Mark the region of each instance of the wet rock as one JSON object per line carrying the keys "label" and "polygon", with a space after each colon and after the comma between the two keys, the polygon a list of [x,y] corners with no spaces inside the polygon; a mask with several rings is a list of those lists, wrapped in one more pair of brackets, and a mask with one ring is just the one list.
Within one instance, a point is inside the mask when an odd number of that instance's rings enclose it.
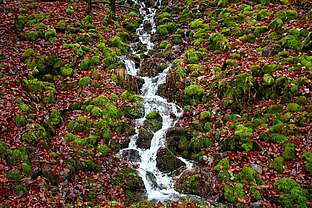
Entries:
{"label": "wet rock", "polygon": [[178,180],[177,179],[176,186],[177,190],[183,193],[194,194],[198,195],[205,198],[212,200],[217,200],[222,196],[223,190],[223,186],[221,182],[214,174],[214,173],[209,170],[209,168],[204,168],[200,167],[190,171],[185,171]]}
{"label": "wet rock", "polygon": [[158,185],[157,184],[155,175],[151,172],[149,171],[146,172],[146,177],[147,179],[154,189],[158,188]]}
{"label": "wet rock", "polygon": [[146,117],[146,120],[144,122],[144,128],[149,129],[154,132],[155,132],[160,129],[162,128],[162,119],[161,115],[157,112],[153,112],[149,113]]}
{"label": "wet rock", "polygon": [[131,103],[127,105],[126,104],[123,108],[124,113],[125,111],[126,116],[127,116],[133,119],[137,119],[143,117],[144,115],[144,108],[142,104],[143,103],[137,102],[133,103]]}
{"label": "wet rock", "polygon": [[119,69],[114,69],[114,73],[117,75],[119,84],[125,88],[130,91],[135,91],[133,92],[139,93],[141,88],[144,83],[144,79],[143,81],[142,79],[128,74],[126,70],[127,69],[121,68],[117,68]]}
{"label": "wet rock", "polygon": [[139,73],[140,76],[144,76],[153,77],[155,76],[164,70],[167,66],[167,65],[164,60],[165,59],[155,58],[145,58],[141,64],[141,69]]}
{"label": "wet rock", "polygon": [[157,153],[156,165],[157,167],[161,172],[168,173],[173,171],[180,167],[185,165],[182,161],[175,156],[169,149],[165,148],[160,148]]}
{"label": "wet rock", "polygon": [[126,149],[128,150],[123,150],[122,153],[122,157],[126,159],[128,161],[135,162],[139,162],[141,161],[139,153],[139,151],[134,149]]}
{"label": "wet rock", "polygon": [[181,156],[188,158],[189,152],[188,150],[191,140],[192,137],[189,131],[183,128],[179,127],[173,127],[168,130],[166,136],[166,147],[175,154]]}
{"label": "wet rock", "polygon": [[143,148],[146,149],[150,148],[151,144],[151,141],[153,137],[153,132],[150,130],[142,127],[142,128],[139,129],[139,135],[137,141],[137,145],[139,148]]}

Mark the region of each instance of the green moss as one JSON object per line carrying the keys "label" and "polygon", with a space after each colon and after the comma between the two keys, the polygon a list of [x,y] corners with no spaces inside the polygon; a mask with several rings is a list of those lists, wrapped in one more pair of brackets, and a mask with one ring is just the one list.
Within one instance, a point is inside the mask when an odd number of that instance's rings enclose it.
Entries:
{"label": "green moss", "polygon": [[283,205],[286,208],[298,207],[303,208],[307,208],[307,200],[303,191],[297,183],[296,181],[291,178],[283,178],[281,179],[277,179],[274,184],[277,189],[280,193],[279,200]]}
{"label": "green moss", "polygon": [[274,21],[273,19],[270,25],[272,27],[276,29],[281,29],[282,28],[284,24],[283,20],[279,18],[275,18]]}
{"label": "green moss", "polygon": [[50,38],[53,38],[57,36],[57,34],[55,28],[53,28],[49,29],[47,32],[46,31],[44,35],[46,40],[50,40]]}
{"label": "green moss", "polygon": [[240,173],[239,172],[239,177],[241,180],[245,180],[248,181],[252,183],[261,184],[262,181],[259,176],[257,172],[252,168],[248,166],[244,166]]}
{"label": "green moss", "polygon": [[24,148],[17,148],[19,149],[7,150],[6,152],[2,152],[6,154],[7,156],[6,160],[9,162],[7,163],[14,164],[19,161],[23,161],[25,162],[29,161],[28,154],[27,150]]}
{"label": "green moss", "polygon": [[278,12],[277,12],[276,16],[282,20],[284,21],[296,19],[298,16],[298,14],[296,10],[286,9],[285,10],[281,10]]}
{"label": "green moss", "polygon": [[71,133],[67,133],[64,137],[64,139],[66,142],[70,142],[75,140],[79,138],[75,135]]}
{"label": "green moss", "polygon": [[198,62],[202,59],[202,54],[200,52],[193,50],[195,49],[191,49],[187,51],[186,54],[187,62],[190,64],[194,64]]}
{"label": "green moss", "polygon": [[91,59],[89,57],[85,57],[81,62],[80,67],[82,70],[85,70],[90,68],[91,64]]}
{"label": "green moss", "polygon": [[169,32],[168,29],[167,25],[163,24],[165,25],[161,25],[157,26],[156,31],[158,33],[161,35],[168,35]]}
{"label": "green moss", "polygon": [[296,155],[296,152],[295,145],[290,143],[289,144],[285,144],[284,146],[284,150],[281,155],[282,155],[282,157],[286,160],[290,160],[294,159]]}
{"label": "green moss", "polygon": [[170,46],[170,42],[168,40],[164,40],[160,43],[159,47],[162,49],[166,49],[168,46],[169,44]]}
{"label": "green moss", "polygon": [[11,169],[13,170],[9,170],[6,175],[8,176],[6,177],[10,180],[14,180],[17,181],[21,179],[20,171],[16,169]]}
{"label": "green moss", "polygon": [[117,176],[113,181],[114,186],[115,185],[118,185],[131,191],[131,190],[136,191],[140,190],[140,187],[144,186],[141,177],[139,176],[138,175],[136,170],[132,168],[126,168],[120,171],[119,172]]}
{"label": "green moss", "polygon": [[22,141],[26,142],[33,145],[36,145],[39,141],[47,139],[49,136],[49,134],[44,127],[38,124],[37,124],[23,134],[22,135],[21,140],[22,138]]}
{"label": "green moss", "polygon": [[24,60],[31,57],[35,54],[35,51],[31,48],[27,48],[22,55],[22,57]]}
{"label": "green moss", "polygon": [[82,161],[81,164],[81,169],[87,171],[91,171],[98,172],[102,169],[101,168],[98,164],[91,160],[84,160],[86,161]]}
{"label": "green moss", "polygon": [[264,66],[263,69],[263,73],[267,74],[271,74],[272,72],[277,70],[281,68],[281,66],[274,64],[268,64]]}
{"label": "green moss", "polygon": [[303,105],[307,103],[307,98],[304,96],[300,96],[296,99],[296,103],[299,105]]}
{"label": "green moss", "polygon": [[278,113],[282,111],[283,106],[281,104],[277,104],[275,105],[270,105],[268,108],[268,112],[271,113]]}
{"label": "green moss", "polygon": [[210,49],[215,50],[228,50],[230,49],[230,45],[227,39],[223,34],[219,33],[215,33],[213,34],[212,34],[209,38],[208,42],[209,46]]}
{"label": "green moss", "polygon": [[21,167],[23,171],[27,176],[31,176],[32,173],[32,169],[31,165],[30,165],[27,163],[23,163]]}
{"label": "green moss", "polygon": [[21,40],[31,41],[35,41],[41,36],[39,32],[35,31],[29,31],[31,32],[27,32],[23,33],[19,36]]}
{"label": "green moss", "polygon": [[99,55],[95,55],[91,57],[90,63],[93,65],[98,65],[100,62],[100,56]]}
{"label": "green moss", "polygon": [[269,16],[271,13],[265,9],[264,9],[262,10],[261,10],[257,13],[256,18],[258,21],[259,21]]}
{"label": "green moss", "polygon": [[23,31],[25,26],[26,26],[27,21],[27,17],[23,16],[18,16],[17,18],[16,25],[17,32],[18,30],[19,32]]}
{"label": "green moss", "polygon": [[191,22],[190,23],[190,28],[193,29],[197,29],[202,27],[204,23],[205,22],[201,19],[196,19]]}
{"label": "green moss", "polygon": [[54,127],[59,127],[61,125],[62,119],[61,112],[57,109],[53,109],[49,115],[48,119],[47,120],[48,123]]}
{"label": "green moss", "polygon": [[109,154],[110,150],[110,149],[107,145],[103,144],[104,145],[98,145],[97,147],[97,151],[103,156],[105,156]]}
{"label": "green moss", "polygon": [[227,185],[224,186],[224,196],[227,201],[231,203],[236,203],[238,199],[244,197],[245,195],[244,188],[243,184],[239,183],[235,183],[234,186],[225,184]]}
{"label": "green moss", "polygon": [[20,195],[27,192],[27,188],[23,185],[22,184],[18,184],[17,185],[16,184],[14,188],[14,192],[17,196],[21,196]]}
{"label": "green moss", "polygon": [[58,23],[56,28],[61,31],[65,31],[66,29],[66,24],[65,20],[60,20]]}
{"label": "green moss", "polygon": [[128,44],[124,42],[123,41],[121,37],[117,36],[113,37],[111,42],[112,46],[117,48],[122,52],[120,53],[125,54],[128,50]]}
{"label": "green moss", "polygon": [[296,103],[289,103],[287,107],[288,112],[297,112],[302,111],[301,106]]}
{"label": "green moss", "polygon": [[271,136],[274,142],[279,144],[283,143],[288,140],[288,137],[284,135],[277,133],[272,133]]}
{"label": "green moss", "polygon": [[18,114],[16,116],[16,125],[19,127],[25,126],[27,122],[25,116]]}
{"label": "green moss", "polygon": [[210,111],[202,111],[200,114],[200,120],[209,120],[211,118],[212,114],[212,112]]}
{"label": "green moss", "polygon": [[308,174],[312,175],[312,152],[305,152],[303,156],[304,162],[304,166],[305,170]]}
{"label": "green moss", "polygon": [[258,187],[253,186],[250,188],[250,192],[252,197],[254,201],[258,201],[262,199],[262,195],[261,192],[256,188]]}
{"label": "green moss", "polygon": [[268,86],[270,86],[274,84],[274,78],[269,74],[265,74],[263,77],[263,85]]}
{"label": "green moss", "polygon": [[183,188],[185,193],[192,194],[198,194],[198,187],[200,182],[200,178],[201,178],[199,174],[195,174],[197,175],[192,175],[187,177],[183,182],[182,184],[182,188]]}
{"label": "green moss", "polygon": [[74,69],[69,66],[64,66],[66,67],[61,67],[60,72],[63,77],[71,77],[74,73]]}
{"label": "green moss", "polygon": [[194,104],[201,100],[201,99],[204,94],[204,89],[198,85],[191,85],[187,87],[186,87],[184,92],[184,96],[186,103],[192,103]]}
{"label": "green moss", "polygon": [[226,179],[230,176],[228,171],[230,167],[230,162],[228,158],[224,158],[218,162],[216,166],[214,166],[214,172],[215,170],[218,174],[218,177],[222,179]]}
{"label": "green moss", "polygon": [[238,53],[232,53],[228,56],[232,59],[240,59],[241,57],[242,56]]}
{"label": "green moss", "polygon": [[88,117],[84,116],[83,116],[82,115],[75,118],[75,119],[69,122],[68,127],[71,131],[80,131],[85,132],[90,130],[92,123],[90,119]]}
{"label": "green moss", "polygon": [[269,166],[272,170],[273,169],[279,173],[282,173],[284,169],[284,158],[280,156],[276,157],[269,165]]}
{"label": "green moss", "polygon": [[252,33],[248,33],[250,34],[244,35],[239,38],[242,42],[255,43],[256,39],[256,36]]}
{"label": "green moss", "polygon": [[85,87],[91,84],[92,80],[89,76],[85,76],[83,77],[78,81],[78,85],[81,87]]}

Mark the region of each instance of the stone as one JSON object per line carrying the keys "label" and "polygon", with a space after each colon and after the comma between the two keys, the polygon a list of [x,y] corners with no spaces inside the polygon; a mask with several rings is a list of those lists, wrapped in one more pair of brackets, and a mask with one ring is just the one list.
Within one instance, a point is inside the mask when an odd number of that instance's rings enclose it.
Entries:
{"label": "stone", "polygon": [[122,157],[126,159],[127,161],[134,162],[140,162],[141,160],[139,153],[139,151],[134,149],[126,149],[128,150],[123,150],[122,153]]}
{"label": "stone", "polygon": [[169,149],[165,148],[160,148],[157,153],[156,166],[160,171],[165,173],[169,173],[177,169],[182,166],[185,166],[185,164],[172,153]]}
{"label": "stone", "polygon": [[137,141],[137,145],[139,148],[143,148],[146,149],[150,148],[152,137],[153,139],[153,132],[150,130],[143,127],[139,129],[139,133]]}

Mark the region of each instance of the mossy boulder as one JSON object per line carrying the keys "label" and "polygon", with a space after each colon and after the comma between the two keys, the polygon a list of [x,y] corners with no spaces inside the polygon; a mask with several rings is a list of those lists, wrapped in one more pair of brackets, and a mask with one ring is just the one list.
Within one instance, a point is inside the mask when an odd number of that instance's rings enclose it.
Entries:
{"label": "mossy boulder", "polygon": [[176,185],[176,189],[181,192],[187,194],[193,194],[198,195],[202,197],[217,200],[222,196],[222,191],[223,187],[221,182],[220,181],[209,169],[205,168],[197,169],[198,168],[189,171],[186,171],[180,176],[175,185]]}
{"label": "mossy boulder", "polygon": [[150,148],[152,137],[153,139],[153,132],[151,131],[152,130],[146,129],[142,127],[142,128],[139,129],[139,133],[138,138],[136,143],[139,148],[143,148],[146,149]]}
{"label": "mossy boulder", "polygon": [[169,149],[165,148],[161,148],[157,151],[156,166],[161,172],[168,173],[173,171],[183,166],[185,166],[185,164],[172,153]]}
{"label": "mossy boulder", "polygon": [[147,115],[146,116],[146,120],[144,122],[144,127],[153,131],[154,132],[155,132],[160,129],[162,128],[162,119],[161,115],[157,112],[151,112]]}

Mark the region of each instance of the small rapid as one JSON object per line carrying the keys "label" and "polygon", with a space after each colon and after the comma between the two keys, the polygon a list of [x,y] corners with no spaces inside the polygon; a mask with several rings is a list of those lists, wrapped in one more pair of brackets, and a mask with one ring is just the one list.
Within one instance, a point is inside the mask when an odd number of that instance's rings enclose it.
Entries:
{"label": "small rapid", "polygon": [[[138,152],[140,158],[130,162],[137,165],[139,174],[142,178],[146,189],[148,200],[153,200],[162,201],[179,197],[182,195],[174,189],[174,180],[169,174],[163,173],[157,168],[156,163],[157,152],[159,148],[165,146],[166,133],[169,128],[174,127],[176,123],[183,113],[183,110],[177,105],[175,103],[169,102],[164,98],[158,95],[157,96],[158,87],[166,82],[167,76],[172,66],[172,63],[167,63],[167,67],[155,77],[151,77],[137,76],[140,68],[136,68],[134,61],[125,56],[121,56],[120,59],[125,65],[128,74],[143,79],[144,83],[141,89],[141,96],[142,96],[145,115],[135,121],[135,134],[131,136],[129,146],[121,151],[121,152],[128,150],[134,150]],[[146,46],[145,55],[154,47],[154,43],[151,42],[152,35],[156,30],[155,18],[156,10],[155,8],[147,8],[143,2],[135,2],[140,5],[140,13],[144,18],[142,23],[136,32],[142,45]],[[151,112],[157,111],[162,116],[162,128],[155,132],[154,133],[151,143],[150,148],[144,149],[139,148],[136,143],[139,135],[139,128],[142,126],[146,116]],[[186,169],[191,169],[193,164],[182,158],[178,158],[184,163]],[[136,51],[131,47],[132,54],[140,57],[139,51]],[[147,25],[151,27],[149,29],[145,29]],[[160,1],[158,1],[158,6],[160,6]]]}

